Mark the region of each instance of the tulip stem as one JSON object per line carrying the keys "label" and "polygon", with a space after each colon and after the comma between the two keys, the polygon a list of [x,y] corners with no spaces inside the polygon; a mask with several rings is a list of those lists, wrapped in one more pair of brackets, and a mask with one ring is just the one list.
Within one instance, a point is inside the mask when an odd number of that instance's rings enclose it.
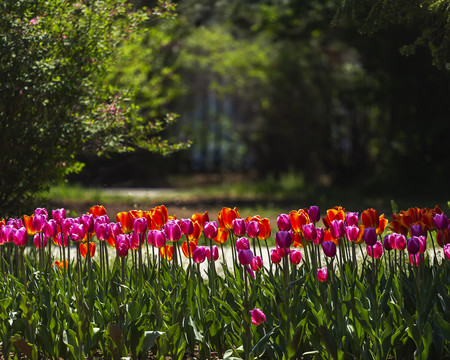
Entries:
{"label": "tulip stem", "polygon": [[250,346],[250,333],[249,314],[248,291],[248,282],[247,275],[244,270],[244,292],[243,315],[244,337],[244,360],[246,360],[249,358]]}
{"label": "tulip stem", "polygon": [[268,256],[268,260],[270,264],[270,273],[273,274],[272,271],[272,262],[271,260],[269,247],[267,241],[265,241],[267,252]]}
{"label": "tulip stem", "polygon": [[[287,349],[288,343],[289,345],[290,336],[290,332],[289,309],[289,289],[288,291],[289,283],[289,270],[288,255],[284,254],[283,260],[283,264],[284,270],[283,268],[284,288],[284,297],[285,297],[284,301],[285,313],[283,319],[285,318],[285,348]],[[287,352],[286,354],[286,358],[288,358]]]}

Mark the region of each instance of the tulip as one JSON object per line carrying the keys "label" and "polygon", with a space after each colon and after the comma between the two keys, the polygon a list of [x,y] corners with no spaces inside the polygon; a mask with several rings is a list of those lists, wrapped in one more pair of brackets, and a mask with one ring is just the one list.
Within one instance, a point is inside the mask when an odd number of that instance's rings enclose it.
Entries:
{"label": "tulip", "polygon": [[326,282],[328,278],[328,271],[327,267],[324,267],[317,270],[317,277],[320,282]]}
{"label": "tulip", "polygon": [[311,241],[309,242],[316,240],[317,236],[317,231],[315,225],[311,223],[312,224],[306,224],[302,226],[302,232],[304,237],[306,241]]}
{"label": "tulip", "polygon": [[107,240],[110,236],[110,225],[106,223],[95,223],[94,229],[95,231],[96,236],[99,241],[103,241]]}
{"label": "tulip", "polygon": [[298,265],[302,259],[302,254],[300,250],[296,249],[293,249],[289,254],[290,258],[290,262],[295,265]]}
{"label": "tulip", "polygon": [[389,251],[392,250],[391,241],[390,243],[389,235],[386,235],[383,240],[383,245],[385,250]]}
{"label": "tulip", "polygon": [[291,224],[291,229],[296,233],[301,233],[302,227],[302,226],[311,222],[308,215],[307,211],[301,209],[297,211],[293,210],[289,213],[289,216]]}
{"label": "tulip", "polygon": [[410,254],[410,264],[413,265],[419,266],[423,261],[423,258],[420,253],[416,253],[418,254]]}
{"label": "tulip", "polygon": [[33,227],[37,232],[41,232],[43,228],[45,223],[47,222],[47,218],[49,218],[44,214],[35,214],[32,218],[32,225]]}
{"label": "tulip", "polygon": [[362,212],[361,219],[365,228],[372,228],[377,229],[379,225],[379,218],[377,210],[376,210],[372,208],[365,210]]}
{"label": "tulip", "polygon": [[181,247],[182,249],[182,251],[186,258],[192,258],[192,255],[197,246],[197,240],[192,240],[194,241],[185,241],[183,242]]}
{"label": "tulip", "polygon": [[253,257],[253,252],[249,249],[247,250],[240,250],[238,253],[238,259],[241,265],[246,266],[251,264]]}
{"label": "tulip", "polygon": [[420,246],[419,242],[418,237],[414,236],[412,238],[408,239],[407,244],[407,251],[411,254],[413,255],[419,252],[419,248]]}
{"label": "tulip", "polygon": [[248,237],[253,238],[257,238],[259,233],[259,222],[257,221],[249,221],[246,225],[246,232]]}
{"label": "tulip", "polygon": [[[21,229],[19,228],[24,227],[24,223],[23,223],[22,219],[18,219],[10,218],[6,224],[6,225],[10,225],[14,227],[16,229]],[[2,224],[3,225],[4,225],[1,221],[0,223],[0,228]]]}
{"label": "tulip", "polygon": [[400,234],[396,234],[395,239],[395,244],[394,248],[401,251],[402,249],[403,251],[406,247],[406,240],[405,236]]}
{"label": "tulip", "polygon": [[44,208],[36,208],[34,212],[35,215],[41,215],[45,216],[48,220],[48,213],[46,209]]}
{"label": "tulip", "polygon": [[293,239],[291,233],[288,231],[277,231],[279,232],[275,233],[275,240],[278,247],[285,249],[285,248],[289,248],[293,241]]}
{"label": "tulip", "polygon": [[246,224],[244,219],[240,218],[237,218],[232,221],[232,230],[235,235],[241,237],[245,235],[246,231]]}
{"label": "tulip", "polygon": [[27,243],[28,239],[28,235],[27,231],[25,227],[21,227],[21,228],[16,230],[14,233],[14,243],[19,246],[25,246]]}
{"label": "tulip", "polygon": [[310,219],[310,221],[314,224],[316,224],[320,219],[320,214],[319,207],[317,206],[310,206],[310,207],[308,210],[308,215]]}
{"label": "tulip", "polygon": [[252,322],[253,325],[257,326],[266,322],[266,317],[264,313],[259,309],[258,308],[254,308],[251,312],[250,310]]}
{"label": "tulip", "polygon": [[74,223],[74,219],[72,218],[66,218],[61,220],[61,229],[62,233],[66,236],[70,236],[71,234],[71,229]]}
{"label": "tulip", "polygon": [[424,235],[423,229],[422,228],[420,224],[415,224],[417,225],[412,225],[410,229],[411,236],[420,236]]}
{"label": "tulip", "polygon": [[421,254],[425,252],[426,248],[426,237],[422,235],[423,236],[418,236],[419,244],[419,253],[421,253]]}
{"label": "tulip", "polygon": [[[219,257],[219,253],[218,248],[215,244],[213,247],[212,245],[213,261],[217,261]],[[210,247],[207,247],[205,248],[206,252],[206,257],[209,261],[211,257],[211,252]]]}
{"label": "tulip", "polygon": [[166,235],[164,231],[160,230],[149,230],[147,233],[147,239],[148,243],[158,248],[162,248],[166,243]]}
{"label": "tulip", "polygon": [[62,234],[63,233],[58,233],[57,236],[57,241],[59,246],[62,247],[66,248],[68,245],[68,237]]}
{"label": "tulip", "polygon": [[369,256],[374,258],[377,259],[381,258],[381,257],[383,253],[383,246],[381,242],[379,241],[377,241],[373,246],[369,246],[369,245],[366,246],[366,250]]}
{"label": "tulip", "polygon": [[45,248],[47,245],[47,238],[44,237],[41,241],[41,239],[39,234],[35,234],[33,238],[33,241],[36,248]]}
{"label": "tulip", "polygon": [[316,228],[316,235],[317,233],[316,239],[313,240],[313,243],[316,245],[322,244],[324,240],[325,232],[323,228]]}
{"label": "tulip", "polygon": [[433,218],[433,221],[437,230],[442,230],[446,229],[449,224],[448,223],[448,219],[444,213],[440,214],[436,214]]}
{"label": "tulip", "polygon": [[228,236],[229,232],[226,231],[222,228],[218,228],[217,230],[217,234],[213,239],[213,241],[217,244],[224,244],[228,238]]}
{"label": "tulip", "polygon": [[345,219],[345,209],[344,209],[340,206],[335,206],[334,208],[330,209],[327,210],[327,212],[326,216],[323,220],[324,225],[328,228],[330,228],[332,220],[340,220],[344,221]]}
{"label": "tulip", "polygon": [[56,236],[58,230],[57,223],[55,220],[51,219],[45,223],[43,227],[43,231],[46,237],[48,238],[52,238]]}
{"label": "tulip", "polygon": [[52,215],[53,219],[57,222],[58,225],[61,225],[62,220],[66,218],[66,212],[64,208],[59,208],[61,209],[56,209],[52,210]]}
{"label": "tulip", "polygon": [[359,213],[357,212],[347,212],[345,215],[345,224],[348,226],[346,227],[352,226],[356,226],[357,228],[359,221]]}
{"label": "tulip", "polygon": [[87,243],[84,242],[80,244],[80,254],[85,258],[86,258],[88,250],[89,250],[89,257],[91,258],[94,256],[96,248],[96,246],[94,242],[91,242]]}
{"label": "tulip", "polygon": [[249,250],[250,248],[249,239],[245,237],[241,237],[236,240],[236,249],[237,251],[242,250]]}
{"label": "tulip", "polygon": [[343,221],[341,220],[334,220],[331,222],[330,231],[331,235],[336,239],[340,239],[345,236],[345,226]]}
{"label": "tulip", "polygon": [[254,256],[251,262],[250,266],[252,270],[256,272],[261,270],[263,267],[263,261],[261,257],[259,256]]}
{"label": "tulip", "polygon": [[83,240],[86,234],[85,230],[85,226],[82,224],[77,223],[73,223],[73,224],[70,230],[71,231],[70,234],[71,239],[76,242],[81,241]]}
{"label": "tulip", "polygon": [[80,218],[81,221],[85,226],[86,233],[94,233],[94,216],[91,214],[83,214]]}
{"label": "tulip", "polygon": [[446,244],[445,246],[444,244],[443,251],[445,256],[449,261],[450,259],[450,244]]}
{"label": "tulip", "polygon": [[278,252],[277,249],[272,249],[270,252],[270,254],[271,262],[276,264],[281,262],[281,257]]}
{"label": "tulip", "polygon": [[364,240],[367,246],[373,246],[376,244],[377,240],[377,236],[375,228],[369,227],[364,230]]}
{"label": "tulip", "polygon": [[91,207],[89,211],[89,214],[91,214],[96,218],[100,216],[105,216],[107,213],[105,207],[102,205],[94,205],[96,206]]}
{"label": "tulip", "polygon": [[204,233],[206,237],[207,238],[211,240],[215,238],[216,237],[218,233],[218,229],[217,224],[215,221],[211,221],[204,224]]}
{"label": "tulip", "polygon": [[193,214],[191,218],[193,222],[195,222],[197,221],[201,228],[202,231],[206,222],[209,222],[209,216],[207,211],[205,211],[204,214],[197,213]]}
{"label": "tulip", "polygon": [[128,255],[128,252],[130,248],[130,242],[128,236],[124,234],[118,234],[116,237],[115,247],[116,247],[117,254],[122,258]]}
{"label": "tulip", "polygon": [[183,235],[187,236],[192,235],[194,231],[194,227],[193,223],[191,219],[181,219],[180,224],[181,231]]}
{"label": "tulip", "polygon": [[291,228],[291,224],[290,220],[289,215],[285,214],[280,214],[277,218],[277,225],[279,230],[282,231],[289,231]]}
{"label": "tulip", "polygon": [[121,223],[123,232],[126,233],[133,231],[133,217],[131,213],[129,212],[119,212],[116,216],[116,221],[117,223]]}
{"label": "tulip", "polygon": [[358,226],[356,225],[350,225],[345,228],[345,230],[346,236],[348,241],[355,242],[358,238],[358,237],[360,230]]}
{"label": "tulip", "polygon": [[321,244],[324,254],[328,257],[334,257],[336,254],[337,249],[336,248],[336,244],[332,241],[325,241]]}
{"label": "tulip", "polygon": [[178,223],[174,220],[168,220],[164,225],[164,232],[166,233],[166,237],[168,241],[176,242],[180,240],[182,233],[181,234],[181,229]]}
{"label": "tulip", "polygon": [[198,264],[203,263],[206,257],[206,248],[202,246],[197,246],[199,247],[196,247],[192,255],[192,258],[194,262]]}
{"label": "tulip", "polygon": [[139,218],[135,218],[133,224],[134,233],[135,232],[138,234],[144,234],[147,228],[147,221],[145,217],[141,217]]}
{"label": "tulip", "polygon": [[239,214],[236,208],[233,209],[224,207],[219,213],[218,216],[218,220],[221,228],[222,228],[226,231],[230,231],[232,228],[232,223],[234,219],[239,218]]}

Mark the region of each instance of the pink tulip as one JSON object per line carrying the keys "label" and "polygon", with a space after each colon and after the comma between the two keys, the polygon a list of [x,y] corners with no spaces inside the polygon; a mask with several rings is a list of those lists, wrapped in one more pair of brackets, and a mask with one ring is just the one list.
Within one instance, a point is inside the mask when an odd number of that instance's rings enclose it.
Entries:
{"label": "pink tulip", "polygon": [[323,228],[316,228],[316,232],[317,234],[316,239],[313,240],[313,242],[315,245],[319,245],[323,243],[325,233]]}
{"label": "pink tulip", "polygon": [[56,209],[52,210],[52,215],[53,219],[57,222],[58,225],[61,225],[62,220],[66,218],[66,212],[64,208],[59,208],[61,209]]}
{"label": "pink tulip", "polygon": [[249,221],[246,225],[246,232],[248,237],[253,238],[257,238],[260,230],[259,227],[259,223],[260,222],[252,220],[254,221]]}
{"label": "pink tulip", "polygon": [[357,212],[347,212],[345,215],[345,222],[348,228],[350,226],[356,226],[357,228],[359,221],[359,213]]}
{"label": "pink tulip", "polygon": [[302,259],[302,254],[300,250],[296,249],[295,249],[291,251],[289,255],[290,255],[290,262],[295,265],[298,265]]}
{"label": "pink tulip", "polygon": [[450,259],[450,244],[446,244],[445,246],[444,244],[443,251],[445,256],[449,261]]}
{"label": "pink tulip", "polygon": [[149,244],[154,246],[158,248],[161,248],[165,246],[166,242],[167,241],[165,232],[160,230],[149,230],[147,233],[147,240]]}
{"label": "pink tulip", "polygon": [[250,250],[240,250],[238,253],[238,259],[241,265],[246,266],[251,264],[253,257],[253,252]]}
{"label": "pink tulip", "polygon": [[46,237],[48,238],[52,238],[55,236],[56,236],[58,230],[57,223],[55,220],[51,219],[45,223],[43,227],[43,231]]}
{"label": "pink tulip", "polygon": [[32,219],[32,225],[34,229],[38,232],[41,232],[43,228],[45,223],[47,222],[47,218],[49,218],[44,214],[35,214]]}
{"label": "pink tulip", "polygon": [[308,210],[308,215],[310,219],[310,221],[314,224],[316,224],[320,219],[320,214],[319,207],[317,206],[310,206],[310,207]]}
{"label": "pink tulip", "polygon": [[28,239],[28,235],[27,231],[25,227],[23,227],[15,231],[14,236],[14,243],[19,246],[25,246],[27,243]]}
{"label": "pink tulip", "polygon": [[83,214],[80,218],[82,224],[84,224],[86,233],[93,233],[94,231],[94,218],[93,214]]}
{"label": "pink tulip", "polygon": [[241,237],[236,240],[236,250],[238,251],[242,250],[246,250],[250,249],[249,239],[245,237]]}
{"label": "pink tulip", "polygon": [[118,234],[116,237],[115,247],[118,254],[122,258],[128,255],[128,252],[130,248],[130,242],[128,236],[124,234]]}
{"label": "pink tulip", "polygon": [[144,217],[140,217],[142,218],[135,218],[133,224],[133,228],[135,233],[136,232],[138,234],[143,234],[147,229],[147,219]]}
{"label": "pink tulip", "polygon": [[282,231],[289,231],[291,228],[291,224],[290,219],[288,214],[280,214],[277,219],[277,225],[279,230]]}
{"label": "pink tulip", "polygon": [[423,263],[423,258],[421,254],[419,253],[415,254],[410,254],[410,264],[414,266],[414,265],[418,266]]}
{"label": "pink tulip", "polygon": [[[57,236],[58,246],[66,248],[68,245],[68,237],[62,234],[63,233],[58,233]],[[63,242],[64,240],[64,244]]]}
{"label": "pink tulip", "polygon": [[209,221],[211,222],[206,222],[204,226],[204,231],[205,237],[211,240],[215,238],[216,237],[218,233],[218,229],[217,224],[215,221]]}
{"label": "pink tulip", "polygon": [[167,240],[169,241],[176,242],[180,240],[182,234],[181,232],[181,228],[177,221],[173,220],[168,220],[164,226],[164,231],[166,235]]}
{"label": "pink tulip", "polygon": [[341,239],[345,234],[345,226],[343,221],[341,220],[334,220],[331,222],[330,231],[331,235],[336,239]]}
{"label": "pink tulip", "polygon": [[194,233],[194,228],[193,223],[191,219],[181,219],[180,224],[181,231],[183,235],[188,236]]}
{"label": "pink tulip", "polygon": [[326,282],[328,278],[328,271],[327,267],[324,267],[317,270],[317,277],[320,282]]}
{"label": "pink tulip", "polygon": [[205,247],[201,246],[197,246],[194,251],[192,255],[192,258],[195,263],[199,264],[204,262],[206,257],[206,251]]}
{"label": "pink tulip", "polygon": [[347,226],[345,230],[346,234],[347,240],[353,242],[357,240],[359,233],[360,230],[358,226],[354,225],[349,225],[351,226]]}
{"label": "pink tulip", "polygon": [[75,223],[73,223],[73,224],[70,230],[71,230],[70,235],[71,240],[76,242],[81,241],[83,240],[86,234],[85,227],[83,224]]}
{"label": "pink tulip", "polygon": [[[219,253],[218,248],[215,244],[213,247],[212,245],[213,261],[217,261],[219,257]],[[210,247],[206,247],[205,249],[206,253],[206,257],[209,261],[211,257],[211,252]]]}
{"label": "pink tulip", "polygon": [[94,228],[96,236],[99,241],[103,241],[107,240],[110,236],[110,226],[108,223],[104,223],[96,222]]}
{"label": "pink tulip", "polygon": [[250,266],[253,271],[260,271],[263,267],[263,261],[261,257],[259,256],[254,256],[251,262]]}
{"label": "pink tulip", "polygon": [[276,264],[281,262],[281,257],[278,252],[277,249],[272,249],[270,252],[271,261]]}
{"label": "pink tulip", "polygon": [[266,322],[266,317],[264,313],[259,309],[258,308],[254,308],[251,312],[250,310],[252,322],[253,325],[257,326]]}
{"label": "pink tulip", "polygon": [[47,245],[47,238],[45,237],[40,238],[40,233],[39,235],[38,233],[34,235],[33,241],[36,248],[45,248]]}
{"label": "pink tulip", "polygon": [[369,256],[374,258],[377,259],[381,258],[381,257],[383,253],[383,246],[381,242],[379,241],[377,241],[373,247],[373,253],[372,250],[372,246],[367,245],[366,248],[366,250]]}
{"label": "pink tulip", "polygon": [[314,224],[304,224],[306,225],[302,225],[302,232],[304,237],[306,241],[310,241],[311,242],[317,239],[317,232],[316,228]]}
{"label": "pink tulip", "polygon": [[237,218],[232,221],[232,230],[235,235],[241,237],[245,235],[246,231],[246,227],[245,220],[241,218]]}

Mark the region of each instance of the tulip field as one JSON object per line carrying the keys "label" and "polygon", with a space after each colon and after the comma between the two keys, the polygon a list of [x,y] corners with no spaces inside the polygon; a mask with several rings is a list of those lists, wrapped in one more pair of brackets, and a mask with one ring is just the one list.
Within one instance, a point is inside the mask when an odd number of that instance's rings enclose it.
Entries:
{"label": "tulip field", "polygon": [[67,217],[65,209],[37,208],[32,215],[0,220],[0,269],[3,280],[0,284],[0,347],[2,358],[57,359],[422,359],[450,359],[450,222],[441,207],[400,210],[388,217],[372,208],[359,212],[348,211],[339,206],[329,209],[320,209],[316,206],[279,214],[275,224],[260,216],[241,217],[237,208],[224,208],[214,217],[206,211],[181,219],[170,215],[164,204],[148,210],[132,210],[110,215],[102,205],[95,205],[80,217]]}

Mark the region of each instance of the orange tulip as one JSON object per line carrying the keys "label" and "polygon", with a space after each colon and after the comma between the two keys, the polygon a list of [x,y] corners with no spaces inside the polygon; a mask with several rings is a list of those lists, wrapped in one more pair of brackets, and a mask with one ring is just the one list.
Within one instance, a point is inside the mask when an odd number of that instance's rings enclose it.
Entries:
{"label": "orange tulip", "polygon": [[25,215],[23,216],[24,218],[24,226],[26,227],[28,235],[32,236],[36,234],[37,232],[34,228],[32,224],[32,219],[33,221],[34,214],[30,216]]}
{"label": "orange tulip", "polygon": [[303,240],[301,235],[297,233],[294,233],[294,237],[293,246],[296,247],[302,247],[303,249]]}
{"label": "orange tulip", "polygon": [[128,233],[133,231],[133,217],[131,213],[132,212],[119,212],[116,217],[116,221],[121,223],[122,225],[122,229],[123,233]]}
{"label": "orange tulip", "polygon": [[322,219],[324,224],[325,228],[328,229],[331,227],[331,222],[334,220],[340,220],[345,221],[345,210],[342,206],[338,206],[333,207],[335,208],[329,209],[327,211],[326,217]]}
{"label": "orange tulip", "polygon": [[377,210],[370,208],[371,209],[364,210],[361,215],[361,219],[363,224],[365,228],[373,228],[377,229],[379,225],[379,218]]}
{"label": "orange tulip", "polygon": [[422,215],[421,211],[419,208],[415,207],[416,208],[410,208],[406,211],[401,211],[400,213],[400,217],[402,225],[408,229],[415,223],[419,220],[421,219]]}
{"label": "orange tulip", "polygon": [[172,261],[173,257],[173,246],[171,245],[166,245],[160,248],[160,253],[161,257],[162,257],[168,261]]}
{"label": "orange tulip", "polygon": [[383,213],[379,218],[379,225],[376,229],[376,231],[377,235],[381,235],[384,231],[387,224],[388,224],[388,220],[386,219],[385,218]]}
{"label": "orange tulip", "polygon": [[291,228],[295,233],[300,234],[302,233],[302,226],[311,223],[307,211],[304,209],[297,210],[299,211],[294,210],[290,211],[289,216],[291,224]]}
{"label": "orange tulip", "polygon": [[150,216],[152,221],[152,225],[159,229],[163,227],[166,222],[167,222],[169,217],[168,214],[167,208],[163,205],[159,206],[157,206],[154,208],[150,210]]}
{"label": "orange tulip", "polygon": [[216,237],[212,240],[217,244],[224,244],[228,238],[228,231],[227,231],[222,228],[218,228],[218,231]]}
{"label": "orange tulip", "polygon": [[[82,242],[80,245],[80,252],[83,257],[86,258],[87,254],[88,247],[88,243],[86,242]],[[94,255],[95,253],[96,246],[94,242],[89,242],[89,252],[91,259]]]}
{"label": "orange tulip", "polygon": [[107,215],[106,209],[105,209],[103,205],[96,205],[92,207],[91,207],[89,211],[89,214],[92,214],[94,217],[95,218],[99,216]]}
{"label": "orange tulip", "polygon": [[190,241],[198,240],[202,233],[202,228],[201,224],[197,221],[192,220],[194,230],[192,234],[188,235],[189,242]]}
{"label": "orange tulip", "polygon": [[141,210],[131,210],[130,212],[133,218],[133,220],[136,218],[140,218],[145,217],[145,212]]}
{"label": "orange tulip", "polygon": [[206,222],[209,222],[209,216],[207,211],[206,210],[203,214],[199,213],[194,213],[191,218],[191,219],[193,223],[196,221],[198,222],[201,227],[202,231],[204,228],[204,226]]}
{"label": "orange tulip", "polygon": [[233,209],[224,207],[218,214],[218,221],[220,225],[220,227],[224,229],[226,231],[230,231],[232,228],[232,223],[234,219],[239,218],[239,214],[236,208],[236,207]]}
{"label": "orange tulip", "polygon": [[246,223],[250,221],[258,221],[259,227],[258,239],[261,240],[265,240],[270,237],[271,233],[271,229],[270,222],[268,218],[265,218],[261,219],[260,215],[256,215],[252,217],[248,216],[245,220]]}
{"label": "orange tulip", "polygon": [[405,237],[408,233],[408,228],[403,225],[401,221],[401,216],[398,214],[393,213],[392,220],[389,224],[388,228],[393,232],[404,235]]}
{"label": "orange tulip", "polygon": [[358,225],[359,231],[357,239],[353,242],[356,244],[362,244],[364,241],[364,236],[363,238],[364,232],[364,225]]}
{"label": "orange tulip", "polygon": [[338,239],[334,238],[331,234],[330,230],[329,229],[325,229],[324,232],[324,242],[327,241],[331,241],[335,243],[337,245],[339,245]]}
{"label": "orange tulip", "polygon": [[55,260],[55,265],[61,269],[67,268],[67,261],[61,261]]}
{"label": "orange tulip", "polygon": [[428,231],[432,231],[436,229],[434,224],[433,217],[437,214],[442,214],[442,210],[440,209],[439,205],[436,205],[434,209],[425,208],[421,209],[422,216],[422,220],[426,227]]}
{"label": "orange tulip", "polygon": [[[189,245],[188,244],[187,240],[183,242],[181,247],[182,249],[182,251],[186,258],[192,257],[193,252],[197,246],[197,240],[193,240],[195,241],[189,241]],[[188,246],[189,246],[189,248],[188,250]]]}

